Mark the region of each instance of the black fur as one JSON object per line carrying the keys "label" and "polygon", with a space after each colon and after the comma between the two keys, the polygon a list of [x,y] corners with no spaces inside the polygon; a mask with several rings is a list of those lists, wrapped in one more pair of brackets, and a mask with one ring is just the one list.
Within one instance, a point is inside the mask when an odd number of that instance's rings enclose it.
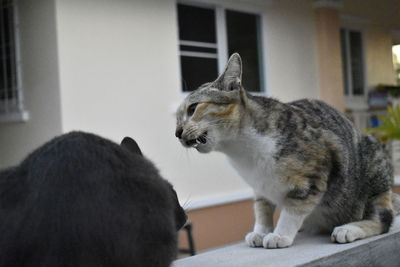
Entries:
{"label": "black fur", "polygon": [[384,209],[386,210],[382,210],[379,214],[380,219],[382,227],[382,233],[384,233],[388,232],[391,225],[393,221],[393,214],[391,210]]}
{"label": "black fur", "polygon": [[297,187],[288,192],[286,196],[287,198],[301,200],[306,200],[311,195],[315,195],[319,193],[321,193],[320,192],[312,179],[314,177],[309,177],[310,179],[310,183],[309,187],[305,187],[303,188]]}
{"label": "black fur", "polygon": [[142,155],[142,153],[138,145],[133,139],[129,137],[126,137],[122,140],[121,145],[122,147],[126,149],[132,153],[140,155]]}
{"label": "black fur", "polygon": [[293,199],[304,200],[308,198],[309,194],[309,190],[308,189],[304,189],[296,188],[287,193],[286,197],[289,198]]}
{"label": "black fur", "polygon": [[17,167],[4,170],[0,174],[0,266],[72,266],[169,266],[176,254],[177,230],[186,222],[186,216],[179,204],[175,192],[170,184],[162,178],[152,163],[142,156],[138,145],[131,139],[126,139],[121,146],[95,135],[79,132],[73,132],[56,138],[39,148],[30,155]]}

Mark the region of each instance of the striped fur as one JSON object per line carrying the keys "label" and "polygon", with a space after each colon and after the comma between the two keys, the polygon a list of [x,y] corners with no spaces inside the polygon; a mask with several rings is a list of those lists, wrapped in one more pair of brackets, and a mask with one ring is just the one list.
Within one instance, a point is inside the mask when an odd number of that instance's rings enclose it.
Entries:
{"label": "striped fur", "polygon": [[[176,135],[185,147],[193,147],[203,153],[218,151],[226,154],[232,165],[249,185],[253,188],[256,200],[254,206],[256,220],[254,230],[245,237],[249,246],[271,248],[290,246],[301,226],[306,230],[330,231],[332,240],[339,243],[345,243],[383,233],[389,230],[394,215],[400,211],[400,198],[392,194],[391,189],[393,178],[392,166],[386,152],[372,136],[360,134],[346,117],[336,110],[321,101],[306,99],[285,103],[274,99],[248,94],[241,85],[241,60],[239,54],[233,54],[224,73],[215,81],[202,86],[188,95],[177,111],[177,126]],[[281,213],[277,226],[273,230],[272,217],[275,206],[280,209]]]}

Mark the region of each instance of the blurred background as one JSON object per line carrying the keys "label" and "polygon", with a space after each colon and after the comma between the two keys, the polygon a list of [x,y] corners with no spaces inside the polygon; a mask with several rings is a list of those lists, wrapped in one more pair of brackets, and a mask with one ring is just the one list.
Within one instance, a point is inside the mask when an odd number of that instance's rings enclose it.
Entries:
{"label": "blurred background", "polygon": [[[145,155],[155,163],[162,175],[174,185],[182,203],[189,212],[196,249],[202,250],[243,239],[245,234],[253,228],[252,191],[230,167],[223,155],[216,153],[204,155],[183,148],[175,137],[175,110],[184,97],[202,83],[214,80],[221,73],[230,54],[237,51],[242,55],[244,67],[243,84],[246,89],[256,94],[271,96],[283,101],[310,98],[322,99],[347,114],[360,129],[381,126],[380,116],[387,115],[387,105],[395,105],[400,92],[400,0],[203,0],[0,0],[0,169],[16,164],[31,151],[54,136],[73,130],[81,130],[95,133],[119,143],[124,136],[131,136],[139,143]],[[394,141],[388,146],[399,174],[400,146]],[[188,247],[186,232],[182,231],[180,247]]]}

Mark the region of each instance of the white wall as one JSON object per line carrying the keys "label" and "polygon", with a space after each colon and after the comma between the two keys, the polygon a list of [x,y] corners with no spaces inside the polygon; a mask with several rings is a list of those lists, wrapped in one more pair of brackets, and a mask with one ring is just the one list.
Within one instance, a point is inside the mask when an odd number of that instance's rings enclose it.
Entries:
{"label": "white wall", "polygon": [[366,68],[367,82],[367,88],[370,90],[375,89],[378,84],[392,85],[396,85],[396,78],[393,64],[392,53],[392,38],[389,31],[385,28],[371,25],[365,29]]}
{"label": "white wall", "polygon": [[264,9],[264,43],[266,66],[266,78],[268,91],[269,95],[277,98],[282,101],[290,101],[303,98],[318,98],[319,94],[318,66],[316,33],[316,29],[313,10],[309,1],[301,1],[282,0],[275,1]]}
{"label": "white wall", "polygon": [[174,107],[181,101],[179,85],[179,66],[175,1],[157,1],[145,0],[139,1],[57,0],[57,16],[62,107],[62,127],[64,132],[77,129],[93,132],[119,142],[126,134],[136,139],[144,152],[159,168],[164,176],[174,184],[182,201],[201,199],[206,197],[247,190],[244,184],[228,164],[223,156],[219,154],[200,155],[194,151],[188,151],[182,147],[174,135],[175,129]]}
{"label": "white wall", "polygon": [[20,41],[22,72],[22,81],[25,99],[25,107],[30,115],[29,121],[22,123],[0,123],[0,168],[16,164],[22,159],[32,150],[55,135],[61,133],[61,123],[59,91],[55,15],[54,0],[18,0],[17,4],[19,12],[20,26]]}

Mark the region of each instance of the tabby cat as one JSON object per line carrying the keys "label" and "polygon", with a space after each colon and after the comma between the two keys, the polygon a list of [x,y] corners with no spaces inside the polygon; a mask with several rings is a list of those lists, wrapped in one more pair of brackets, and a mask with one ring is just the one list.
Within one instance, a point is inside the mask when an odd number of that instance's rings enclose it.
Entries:
{"label": "tabby cat", "polygon": [[[213,82],[204,84],[188,95],[178,109],[176,134],[183,146],[196,148],[201,153],[216,151],[226,154],[232,165],[246,182],[253,188],[255,197],[254,203],[255,219],[254,231],[246,235],[245,240],[250,247],[280,248],[290,246],[300,228],[332,232],[331,237],[333,242],[344,243],[387,232],[395,215],[400,211],[399,196],[392,194],[393,173],[390,161],[381,145],[372,136],[360,134],[346,117],[322,101],[305,99],[287,103],[283,103],[271,98],[252,95],[245,91],[241,83],[242,68],[241,59],[238,54],[233,54],[230,58],[224,73]],[[276,206],[281,210],[280,216],[275,229],[273,225],[273,215]]]}
{"label": "tabby cat", "polygon": [[120,146],[108,140],[92,134],[80,132],[72,132],[55,138],[33,152],[18,166],[0,171],[0,267],[57,266],[75,267],[84,266],[169,266],[175,257],[177,249],[177,231],[186,222],[186,216],[178,202],[176,194],[171,185],[161,177],[154,165],[144,157],[135,141],[129,137],[125,138]]}

